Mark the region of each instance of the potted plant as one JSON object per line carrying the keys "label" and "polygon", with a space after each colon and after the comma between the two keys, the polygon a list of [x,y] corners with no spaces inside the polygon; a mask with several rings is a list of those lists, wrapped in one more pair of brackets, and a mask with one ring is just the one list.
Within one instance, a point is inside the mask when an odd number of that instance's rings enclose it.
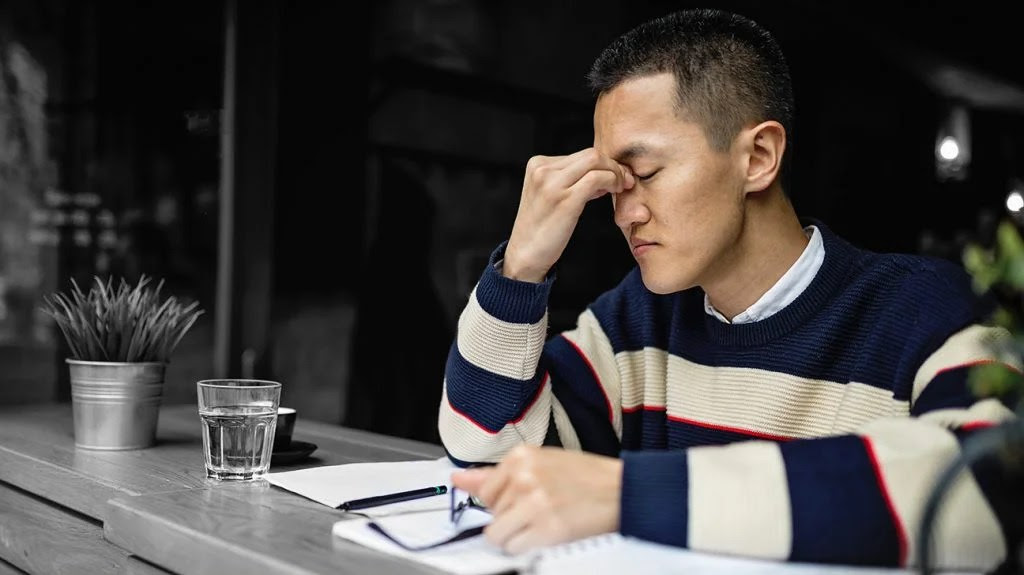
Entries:
{"label": "potted plant", "polygon": [[96,276],[90,290],[85,294],[73,279],[70,294],[57,293],[44,297],[43,311],[55,320],[70,348],[69,367],[76,447],[105,450],[143,449],[154,444],[166,367],[175,348],[203,311],[196,301],[186,305],[172,296],[161,299],[162,279],[155,288],[144,274],[133,287],[122,277],[116,287],[112,277],[105,283]]}
{"label": "potted plant", "polygon": [[[979,364],[971,368],[968,381],[974,395],[981,397],[1000,397],[1014,408],[1018,418],[977,432],[963,442],[959,455],[943,470],[928,495],[923,515],[917,544],[920,551],[920,574],[929,575],[934,572],[931,554],[931,534],[945,496],[963,471],[985,460],[999,469],[999,473],[1012,484],[1024,482],[1024,374],[999,362]],[[996,305],[991,322],[1007,329],[1013,336],[1011,340],[1001,340],[995,352],[997,357],[1015,358],[1018,366],[1024,356],[1024,243],[1017,225],[1012,220],[1003,220],[996,226],[994,241],[987,242],[977,239],[966,244],[962,253],[962,264],[971,275],[975,292],[993,297]],[[1011,530],[1024,529],[1024,508],[1019,507],[1021,497],[1010,497],[1007,516],[1014,526]],[[1024,548],[1008,550],[1008,561],[999,572],[1018,573],[1024,570]]]}

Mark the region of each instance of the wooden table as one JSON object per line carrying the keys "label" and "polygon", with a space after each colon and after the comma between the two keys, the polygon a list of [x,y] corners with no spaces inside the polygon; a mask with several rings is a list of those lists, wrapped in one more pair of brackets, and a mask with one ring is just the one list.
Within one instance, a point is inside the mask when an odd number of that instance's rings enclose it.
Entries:
{"label": "wooden table", "polygon": [[[117,453],[75,449],[70,404],[0,409],[0,574],[20,569],[33,573],[333,573],[438,573],[425,567],[387,556],[332,537],[330,529],[341,513],[261,481],[241,483],[220,483],[205,479],[199,418],[194,405],[164,406],[161,411],[155,447]],[[273,466],[272,471],[363,461],[394,461],[435,458],[444,455],[440,446],[370,433],[302,419],[300,414],[293,438],[319,445],[312,457],[289,466]]]}

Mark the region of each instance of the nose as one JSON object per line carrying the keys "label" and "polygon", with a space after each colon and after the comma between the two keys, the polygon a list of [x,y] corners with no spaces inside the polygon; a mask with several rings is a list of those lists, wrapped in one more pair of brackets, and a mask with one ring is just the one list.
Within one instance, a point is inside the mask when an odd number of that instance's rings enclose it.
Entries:
{"label": "nose", "polygon": [[636,185],[628,189],[624,189],[620,192],[613,195],[614,219],[617,226],[628,236],[632,228],[637,225],[646,223],[651,217],[650,211],[642,195],[642,191]]}

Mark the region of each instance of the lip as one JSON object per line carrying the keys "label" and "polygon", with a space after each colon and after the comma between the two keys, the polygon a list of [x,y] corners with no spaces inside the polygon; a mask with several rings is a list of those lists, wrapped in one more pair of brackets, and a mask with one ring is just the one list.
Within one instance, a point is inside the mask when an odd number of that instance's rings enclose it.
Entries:
{"label": "lip", "polygon": [[657,243],[639,238],[632,238],[630,241],[631,249],[634,256],[637,257],[655,247]]}

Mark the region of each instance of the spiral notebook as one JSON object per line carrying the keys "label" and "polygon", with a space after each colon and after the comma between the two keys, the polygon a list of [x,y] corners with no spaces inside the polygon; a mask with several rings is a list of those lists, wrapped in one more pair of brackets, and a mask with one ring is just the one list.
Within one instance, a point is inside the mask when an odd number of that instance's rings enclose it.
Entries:
{"label": "spiral notebook", "polygon": [[443,531],[450,528],[447,511],[418,512],[381,518],[341,520],[334,524],[333,535],[377,550],[457,575],[493,575],[511,573],[522,575],[622,575],[635,573],[649,575],[695,575],[710,574],[753,575],[913,575],[913,571],[904,570],[779,562],[708,554],[648,542],[615,534],[606,534],[519,555],[506,554],[479,536],[424,551],[408,551],[368,526],[372,520],[395,535],[415,533],[415,540],[406,540],[411,544],[424,543],[444,536]]}
{"label": "spiral notebook", "polygon": [[529,564],[520,570],[520,574],[541,575],[619,575],[635,573],[649,575],[852,575],[910,575],[916,572],[909,570],[798,563],[752,559],[696,552],[622,536],[616,533],[602,535],[540,550]]}

